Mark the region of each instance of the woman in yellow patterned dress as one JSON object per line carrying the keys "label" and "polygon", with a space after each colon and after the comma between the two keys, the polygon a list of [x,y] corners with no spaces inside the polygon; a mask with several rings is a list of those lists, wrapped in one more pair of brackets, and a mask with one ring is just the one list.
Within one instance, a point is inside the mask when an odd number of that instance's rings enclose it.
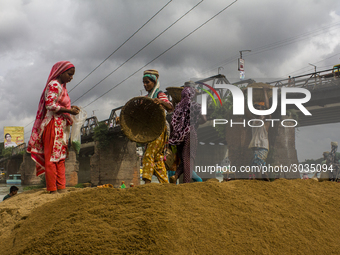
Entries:
{"label": "woman in yellow patterned dress", "polygon": [[[143,166],[143,173],[142,177],[146,184],[151,183],[152,175],[155,175],[158,179],[160,183],[168,183],[168,178],[166,169],[164,163],[164,150],[166,143],[168,139],[167,129],[166,125],[161,135],[155,140],[147,144],[147,147],[142,160]],[[148,93],[147,97],[153,98],[155,103],[162,106],[165,110],[169,112],[173,111],[173,106],[167,97],[165,93],[159,90],[160,85],[158,80],[159,74],[157,70],[152,69],[144,71],[143,82],[145,89]]]}

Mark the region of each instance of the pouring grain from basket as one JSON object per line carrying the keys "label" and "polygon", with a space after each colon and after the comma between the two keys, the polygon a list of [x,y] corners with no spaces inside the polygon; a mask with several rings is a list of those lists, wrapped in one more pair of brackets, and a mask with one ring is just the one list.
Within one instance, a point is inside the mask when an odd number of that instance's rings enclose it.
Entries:
{"label": "pouring grain from basket", "polygon": [[161,135],[164,130],[165,126],[165,114],[164,110],[161,106],[156,104],[151,98],[141,96],[139,97],[135,97],[129,100],[124,106],[121,111],[120,118],[121,129],[126,136],[132,141],[140,143],[148,143],[155,140]]}

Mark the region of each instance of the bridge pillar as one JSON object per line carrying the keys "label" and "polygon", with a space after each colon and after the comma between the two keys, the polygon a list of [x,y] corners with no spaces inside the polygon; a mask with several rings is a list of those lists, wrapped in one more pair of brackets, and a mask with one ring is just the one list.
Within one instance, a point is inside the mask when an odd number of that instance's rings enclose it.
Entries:
{"label": "bridge pillar", "polygon": [[[249,166],[252,155],[252,151],[248,147],[251,140],[252,133],[251,132],[251,128],[247,126],[245,128],[241,125],[234,125],[232,128],[230,125],[226,125],[226,140],[228,147],[229,160],[231,161],[231,165],[236,167],[237,171],[236,178],[248,178],[249,173],[243,173],[239,172],[242,166]],[[242,123],[245,118],[244,116],[233,116],[233,122]]]}
{"label": "bridge pillar", "polygon": [[36,164],[31,158],[31,154],[25,152],[23,155],[23,161],[20,166],[20,171],[21,175],[22,185],[37,185],[41,184],[41,178],[37,176],[36,175]]}
{"label": "bridge pillar", "polygon": [[[298,164],[297,152],[295,146],[295,131],[294,122],[290,121],[285,121],[285,126],[292,126],[290,127],[284,127],[280,124],[275,123],[276,125],[269,130],[270,152],[267,160],[271,165],[282,166],[280,165],[289,167],[293,164]],[[296,172],[291,171],[289,172],[281,172],[278,178],[295,179],[300,179],[301,177],[298,171]],[[290,119],[286,116],[281,117],[281,121],[285,119]]]}
{"label": "bridge pillar", "polygon": [[[267,159],[267,164],[274,166],[288,166],[298,163],[297,154],[295,147],[295,127],[282,127],[278,120],[274,125],[274,127],[269,127],[269,153]],[[249,166],[252,156],[252,151],[248,147],[252,137],[251,127],[243,127],[239,125],[230,127],[230,125],[226,125],[226,139],[229,151],[229,156],[232,166],[236,166],[236,169],[240,169],[241,166]],[[290,179],[301,178],[298,172],[297,173],[291,172],[281,174],[277,177]],[[235,178],[249,178],[249,173],[237,173]],[[242,122],[246,117],[242,116],[232,118],[234,122]],[[285,126],[293,126],[295,123],[286,121]],[[274,174],[273,175],[268,175],[274,178]],[[284,116],[281,120],[286,118]]]}
{"label": "bridge pillar", "polygon": [[78,181],[80,183],[86,183],[90,182],[91,178],[91,174],[90,159],[92,155],[79,155],[78,160],[79,164]]}
{"label": "bridge pillar", "polygon": [[91,182],[91,175],[90,158],[93,156],[94,152],[94,144],[96,144],[92,141],[88,141],[85,143],[81,144],[79,155],[77,155],[77,159],[79,163],[78,180],[79,183],[87,183]]}
{"label": "bridge pillar", "polygon": [[125,181],[127,187],[132,182],[135,186],[139,185],[140,181],[140,165],[139,158],[136,152],[136,143],[130,141],[125,137],[114,135],[113,134],[112,141],[108,146],[104,148],[100,148],[99,143],[95,141],[95,150],[94,155],[90,158],[91,174],[91,183],[94,185],[111,184],[116,187],[120,186],[121,182]]}
{"label": "bridge pillar", "polygon": [[76,153],[72,148],[69,152],[68,158],[65,161],[65,172],[66,182],[66,186],[75,186],[77,183],[78,185],[78,179],[79,163],[76,158]]}
{"label": "bridge pillar", "polygon": [[[31,154],[27,153],[24,153],[23,156],[22,162],[20,166],[20,170],[22,183],[24,185],[37,185],[41,184],[41,178],[36,176],[36,164],[31,158]],[[78,174],[79,164],[77,160],[76,159],[76,153],[72,150],[70,150],[68,159],[66,159],[65,164],[65,166],[66,186],[74,186],[79,183],[78,182]]]}
{"label": "bridge pillar", "polygon": [[7,177],[11,174],[16,174],[20,173],[20,165],[23,161],[22,156],[20,155],[10,157],[7,161],[7,168],[6,166],[7,172]]}

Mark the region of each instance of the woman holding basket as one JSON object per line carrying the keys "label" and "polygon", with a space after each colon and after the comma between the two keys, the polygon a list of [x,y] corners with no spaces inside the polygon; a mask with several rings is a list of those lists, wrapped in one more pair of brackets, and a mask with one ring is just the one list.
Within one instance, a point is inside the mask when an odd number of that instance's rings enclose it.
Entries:
{"label": "woman holding basket", "polygon": [[[148,143],[142,160],[143,166],[143,173],[142,177],[146,184],[151,183],[152,175],[155,175],[158,179],[160,183],[168,183],[167,172],[164,163],[164,149],[166,145],[168,138],[167,129],[166,125],[161,135],[157,139],[152,142]],[[173,109],[173,105],[168,99],[165,93],[159,90],[160,85],[158,80],[159,74],[157,70],[152,69],[144,71],[143,80],[144,88],[148,93],[147,97],[152,98],[156,104],[161,105],[166,111],[171,112]]]}
{"label": "woman holding basket", "polygon": [[68,61],[60,61],[53,66],[42,94],[40,100],[35,122],[32,129],[32,133],[28,145],[27,152],[31,154],[32,159],[36,162],[36,172],[37,176],[45,172],[47,190],[52,194],[65,192],[66,185],[65,170],[65,159],[67,155],[67,150],[70,127],[72,120],[70,114],[75,115],[79,114],[79,107],[75,106],[71,106],[71,102],[65,85],[72,80],[75,72],[75,68],[73,64]]}

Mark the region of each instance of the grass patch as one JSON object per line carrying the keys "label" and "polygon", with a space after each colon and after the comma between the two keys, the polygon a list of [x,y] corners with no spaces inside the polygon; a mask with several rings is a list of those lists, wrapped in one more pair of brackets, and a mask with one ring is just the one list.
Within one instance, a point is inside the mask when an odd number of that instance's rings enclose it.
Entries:
{"label": "grass patch", "polygon": [[45,188],[45,186],[41,185],[36,185],[32,186],[26,186],[22,189],[25,191],[38,189]]}
{"label": "grass patch", "polygon": [[79,183],[73,187],[78,188],[84,188],[89,187],[92,185],[89,183]]}

